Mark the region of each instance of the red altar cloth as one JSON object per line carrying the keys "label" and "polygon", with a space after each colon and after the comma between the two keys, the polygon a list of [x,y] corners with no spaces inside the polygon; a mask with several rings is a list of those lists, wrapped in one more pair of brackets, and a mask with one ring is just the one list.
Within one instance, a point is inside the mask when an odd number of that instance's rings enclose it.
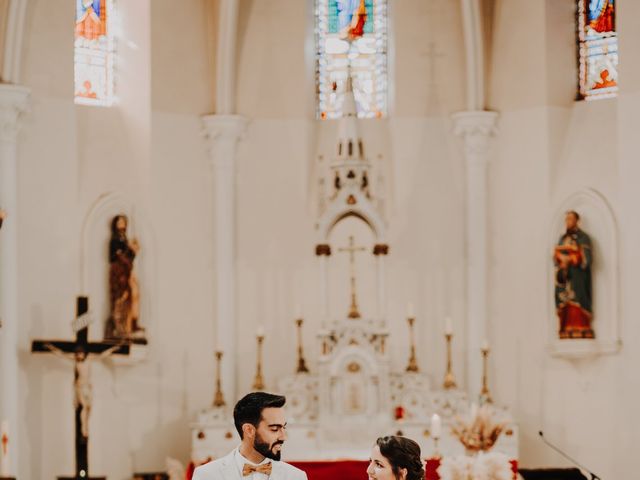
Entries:
{"label": "red altar cloth", "polygon": [[[308,480],[330,480],[334,479],[347,480],[367,480],[366,470],[369,462],[365,461],[347,460],[339,461],[298,462],[288,462],[307,473]],[[426,461],[425,476],[425,480],[441,480],[438,471],[440,464],[440,459],[429,459]],[[511,462],[514,480],[517,478],[517,460],[512,460]]]}
{"label": "red altar cloth", "polygon": [[[306,472],[309,480],[331,480],[335,479],[344,480],[367,480],[367,475],[366,471],[369,461],[347,460],[338,460],[336,461],[294,461],[289,463]],[[425,480],[441,480],[438,471],[440,464],[440,459],[429,459],[426,461],[425,476]],[[514,480],[517,478],[517,460],[512,460],[511,462]],[[193,467],[187,470],[187,479],[190,479],[193,472]]]}

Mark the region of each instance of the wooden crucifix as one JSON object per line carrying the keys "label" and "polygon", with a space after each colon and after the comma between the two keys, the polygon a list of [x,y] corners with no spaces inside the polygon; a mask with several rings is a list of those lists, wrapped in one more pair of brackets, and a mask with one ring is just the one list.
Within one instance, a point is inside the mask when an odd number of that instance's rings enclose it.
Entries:
{"label": "wooden crucifix", "polygon": [[74,362],[74,396],[75,418],[75,442],[76,472],[74,477],[57,477],[61,480],[96,480],[103,477],[90,477],[88,465],[88,446],[89,440],[88,423],[92,400],[92,387],[90,377],[90,369],[89,356],[96,353],[100,359],[113,354],[128,355],[130,347],[128,343],[100,342],[88,342],[88,333],[89,318],[88,311],[88,297],[80,295],[77,299],[76,319],[72,325],[76,335],[75,341],[48,340],[33,340],[31,352],[41,352],[52,353]]}
{"label": "wooden crucifix", "polygon": [[345,252],[349,253],[350,261],[350,275],[351,297],[351,303],[348,317],[353,319],[362,317],[357,306],[356,283],[355,253],[367,250],[363,247],[355,247],[354,236],[349,236],[349,246],[337,249],[341,252]]}

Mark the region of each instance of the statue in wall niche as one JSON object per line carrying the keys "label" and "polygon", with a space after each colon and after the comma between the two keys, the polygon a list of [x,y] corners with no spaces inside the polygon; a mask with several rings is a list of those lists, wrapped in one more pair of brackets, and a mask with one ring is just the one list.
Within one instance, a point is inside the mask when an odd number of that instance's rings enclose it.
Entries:
{"label": "statue in wall niche", "polygon": [[111,224],[111,237],[109,245],[109,283],[110,315],[106,326],[105,339],[127,339],[144,338],[144,330],[139,324],[139,287],[137,277],[134,268],[134,261],[140,249],[137,239],[129,240],[127,236],[128,218],[120,213],[113,218]]}
{"label": "statue in wall niche", "polygon": [[565,215],[565,222],[566,230],[561,236],[554,250],[553,260],[555,267],[555,302],[559,323],[559,335],[560,339],[584,338],[593,339],[595,336],[592,327],[593,314],[592,307],[592,279],[591,268],[593,260],[593,253],[590,237],[579,228],[580,215],[574,211],[568,211]]}

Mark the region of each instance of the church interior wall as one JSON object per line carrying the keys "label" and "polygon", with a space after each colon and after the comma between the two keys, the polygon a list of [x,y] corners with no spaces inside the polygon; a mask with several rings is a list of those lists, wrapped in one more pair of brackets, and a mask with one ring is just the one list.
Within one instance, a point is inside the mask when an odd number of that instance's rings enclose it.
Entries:
{"label": "church interior wall", "polygon": [[6,42],[5,38],[7,29],[7,23],[9,12],[10,0],[0,0],[0,78],[3,78],[3,73],[4,53]]}
{"label": "church interior wall", "polygon": [[[31,338],[71,338],[70,322],[74,315],[74,299],[80,292],[81,224],[100,195],[117,191],[133,201],[138,222],[154,226],[140,238],[143,254],[153,250],[155,285],[147,285],[147,292],[153,291],[152,318],[142,319],[150,338],[146,361],[130,367],[97,361],[93,363],[94,404],[91,419],[90,464],[94,473],[107,472],[115,478],[126,478],[134,471],[163,469],[166,455],[188,460],[190,447],[189,424],[195,411],[211,403],[212,384],[201,379],[213,377],[211,294],[212,290],[210,168],[202,140],[200,115],[214,109],[210,34],[212,3],[196,0],[176,11],[172,2],[119,2],[117,90],[120,102],[110,109],[73,105],[73,31],[68,25],[76,4],[61,2],[36,2],[30,6],[24,58],[23,82],[32,89],[32,110],[26,118],[19,165],[20,191],[20,308],[21,317],[20,340],[25,349],[21,359],[24,420],[20,462],[25,478],[39,478],[73,471],[72,363],[32,356],[26,352]],[[101,339],[102,318],[90,329],[95,340]],[[47,191],[46,202],[39,193]],[[180,59],[180,69],[172,67]]]}
{"label": "church interior wall", "polygon": [[[72,2],[54,1],[30,3],[22,82],[32,89],[32,106],[21,134],[19,172],[21,398],[23,417],[19,467],[27,479],[73,471],[71,364],[28,354],[31,338],[70,338],[75,296],[80,292],[80,226],[100,193],[119,191],[141,206],[137,214],[152,227],[141,245],[153,250],[156,276],[147,360],[129,367],[96,361],[93,367],[94,399],[90,461],[94,472],[125,479],[134,470],[162,470],[166,456],[189,460],[189,423],[197,410],[210,405],[213,389],[213,222],[210,167],[201,133],[201,115],[215,111],[215,42],[217,1],[191,0],[178,9],[172,0],[118,2],[150,21],[123,24],[121,51],[130,76],[120,78],[123,105],[108,110],[73,105]],[[540,428],[605,478],[621,478],[631,470],[640,421],[634,401],[640,391],[635,366],[640,363],[638,308],[634,301],[640,232],[637,218],[638,138],[635,127],[640,99],[640,63],[626,62],[620,99],[575,103],[573,1],[496,0],[489,10],[493,16],[488,81],[488,107],[501,113],[489,174],[491,385],[496,401],[510,405],[520,423],[522,465],[563,464],[536,436]],[[314,121],[311,0],[240,0],[238,42],[237,111],[251,121],[237,152],[237,240],[238,395],[250,389],[255,369],[254,335],[260,325],[266,329],[264,377],[269,388],[295,367],[294,318],[299,305],[305,319],[304,338],[310,367],[314,368],[315,334],[321,325],[314,223],[318,205],[314,172],[334,154],[335,123]],[[360,123],[370,158],[384,170],[390,252],[387,263],[388,316],[392,366],[400,371],[408,359],[407,302],[415,304],[419,364],[438,385],[444,372],[444,316],[452,316],[454,331],[454,371],[464,385],[465,260],[464,165],[459,140],[453,137],[449,115],[464,108],[464,51],[459,2],[404,0],[391,2],[391,118]],[[547,229],[558,203],[585,186],[599,191],[612,206],[620,227],[620,273],[623,344],[621,354],[574,361],[552,358],[547,352],[547,263],[552,261]],[[621,51],[629,60],[640,38],[632,0],[618,2],[628,10],[620,19]],[[370,306],[376,302],[369,294],[360,300]]]}
{"label": "church interior wall", "polygon": [[[249,389],[255,372],[253,335],[260,324],[266,328],[265,357],[273,360],[264,368],[267,385],[274,386],[276,379],[295,368],[294,315],[299,304],[305,318],[305,341],[312,362],[317,351],[313,336],[321,326],[322,318],[318,293],[318,268],[313,252],[315,241],[313,224],[317,209],[315,178],[320,161],[329,163],[335,153],[336,123],[313,121],[313,53],[303,48],[310,11],[306,3],[281,0],[276,2],[240,1],[239,28],[238,111],[251,120],[246,136],[240,143],[238,157],[238,273],[239,337],[249,341],[239,343],[239,357],[249,359],[238,364],[239,395]],[[462,35],[459,6],[456,2],[402,2],[390,2],[390,19],[395,38],[389,45],[394,64],[393,118],[359,123],[369,159],[385,170],[390,252],[387,262],[388,320],[392,332],[390,344],[395,369],[404,369],[408,356],[407,302],[416,306],[418,355],[424,369],[438,378],[444,373],[444,317],[451,314],[460,336],[454,346],[461,377],[464,373],[462,367],[464,318],[463,289],[463,196],[462,159],[449,121],[441,116],[463,108],[464,102]],[[362,304],[375,307],[375,296],[369,295],[360,299]],[[425,35],[416,35],[420,23],[429,25]],[[339,262],[336,247],[330,261]],[[429,55],[433,43],[434,59]]]}
{"label": "church interior wall", "polygon": [[[490,104],[500,112],[499,131],[490,168],[491,288],[491,343],[496,345],[492,366],[496,378],[495,388],[501,400],[514,406],[516,418],[521,421],[521,465],[569,464],[540,441],[538,430],[600,474],[616,478],[632,470],[627,458],[620,450],[606,447],[617,444],[623,417],[637,425],[638,417],[627,409],[614,407],[620,403],[616,390],[630,365],[621,354],[573,360],[551,357],[548,348],[549,315],[547,299],[552,287],[548,274],[552,250],[547,237],[552,216],[565,198],[586,188],[598,191],[611,206],[616,217],[620,210],[620,169],[619,106],[622,98],[588,102],[575,100],[575,74],[574,2],[495,2]],[[622,238],[638,226],[619,222]],[[634,348],[635,342],[625,337],[623,351]],[[626,39],[623,25],[618,29],[622,45]],[[621,317],[627,323],[634,308]]]}

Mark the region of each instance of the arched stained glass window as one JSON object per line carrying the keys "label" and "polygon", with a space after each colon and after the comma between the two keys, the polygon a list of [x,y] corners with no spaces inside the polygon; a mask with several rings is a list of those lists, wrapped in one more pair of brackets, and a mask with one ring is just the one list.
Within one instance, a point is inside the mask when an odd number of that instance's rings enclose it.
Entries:
{"label": "arched stained glass window", "polygon": [[113,101],[113,68],[114,42],[111,33],[110,22],[112,14],[112,0],[76,0],[74,73],[75,79],[75,103],[79,104],[109,106]]}
{"label": "arched stained glass window", "polygon": [[579,97],[587,100],[599,98],[606,98],[615,96],[618,89],[618,48],[615,18],[616,11],[615,0],[578,0],[578,20],[579,64]]}
{"label": "arched stained glass window", "polygon": [[318,118],[325,119],[340,118],[348,74],[353,78],[353,86],[358,118],[381,118],[387,114],[387,0],[316,0],[316,57],[317,114]]}

